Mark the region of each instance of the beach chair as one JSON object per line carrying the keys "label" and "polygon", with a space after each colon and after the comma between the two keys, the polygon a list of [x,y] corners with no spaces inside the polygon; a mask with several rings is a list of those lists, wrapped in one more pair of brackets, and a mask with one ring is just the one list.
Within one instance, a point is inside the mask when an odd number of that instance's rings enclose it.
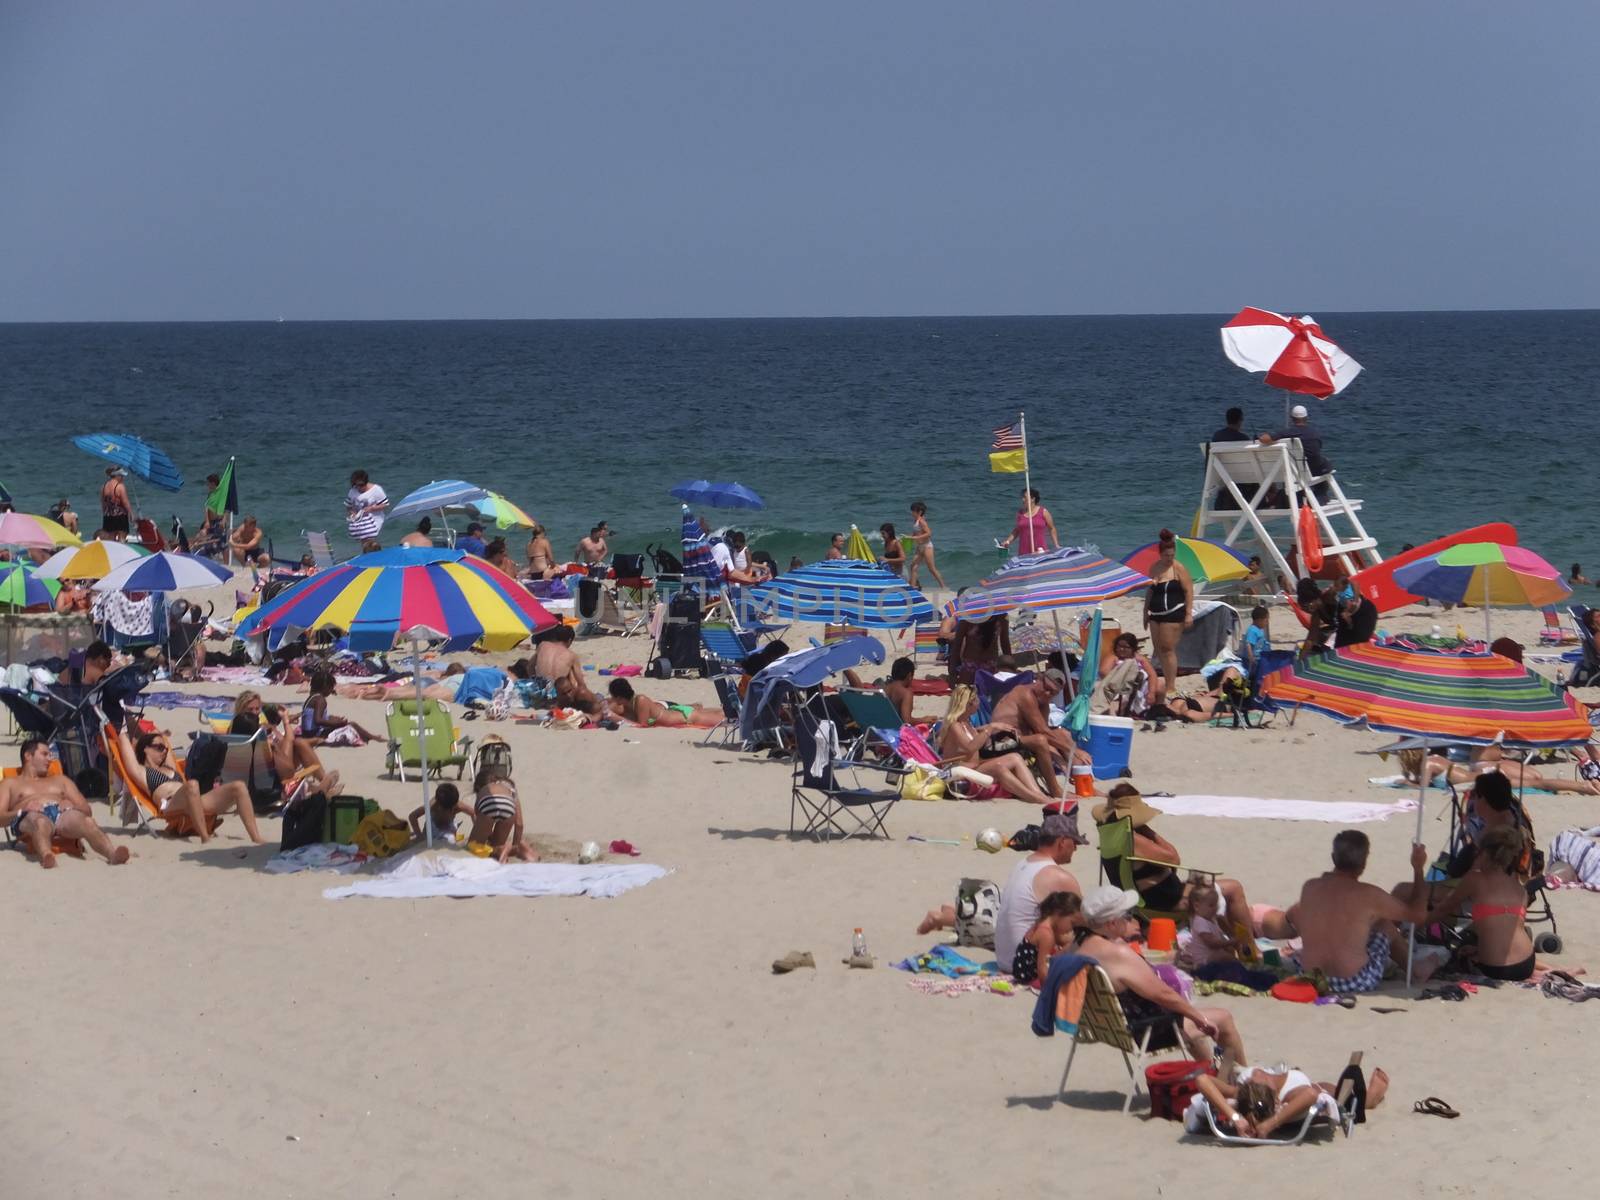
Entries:
{"label": "beach chair", "polygon": [[1279,711],[1278,706],[1260,695],[1260,682],[1264,676],[1292,663],[1297,651],[1269,649],[1261,652],[1251,669],[1243,687],[1226,687],[1208,723],[1214,727],[1231,722],[1231,728],[1260,728]]}
{"label": "beach chair", "polygon": [[[836,726],[808,703],[796,707],[793,731],[794,743],[790,834],[796,833],[796,815],[804,815],[803,827],[797,831],[825,842],[835,836],[889,836],[883,822],[900,797],[899,782],[909,772],[902,766],[851,761],[840,757]],[[880,771],[894,785],[886,789],[870,789],[839,782],[842,771],[855,776],[862,770]],[[848,816],[853,823],[848,829],[842,820]]]}
{"label": "beach chair", "polygon": [[1065,1100],[1068,1080],[1078,1046],[1084,1044],[1109,1045],[1120,1052],[1129,1075],[1129,1084],[1122,1109],[1124,1115],[1130,1111],[1133,1100],[1141,1091],[1144,1063],[1156,1053],[1148,1049],[1155,1030],[1170,1025],[1175,1026],[1181,1019],[1178,1014],[1169,1013],[1130,1024],[1119,1002],[1111,979],[1099,963],[1084,968],[1087,985],[1081,1014],[1055,1098]]}
{"label": "beach chair", "polygon": [[708,671],[725,671],[729,668],[737,668],[742,661],[756,650],[758,645],[757,636],[753,633],[736,629],[732,624],[723,622],[707,622],[700,625],[700,643]]}
{"label": "beach chair", "polygon": [[1600,682],[1600,650],[1587,622],[1589,607],[1582,605],[1573,605],[1568,609],[1573,618],[1580,641],[1581,658],[1574,664],[1572,671],[1564,684],[1568,687],[1588,687]]}
{"label": "beach chair", "polygon": [[910,655],[919,668],[926,666],[944,667],[947,663],[947,647],[941,644],[939,640],[940,625],[914,625],[909,640]]}
{"label": "beach chair", "polygon": [[[1099,840],[1100,878],[1127,890],[1138,891],[1134,881],[1133,864],[1142,862],[1163,866],[1170,865],[1134,856],[1132,819],[1124,817],[1097,826]],[[1179,925],[1187,925],[1187,913],[1181,910],[1173,911],[1156,910],[1146,906],[1141,897],[1140,912],[1144,918],[1164,917],[1172,919]],[[1184,864],[1173,869],[1188,874],[1191,879],[1214,879],[1221,873]]]}
{"label": "beach chair", "polygon": [[301,531],[309,552],[312,556],[315,569],[320,571],[334,565],[335,561],[328,532]]}
{"label": "beach chair", "polygon": [[[163,821],[165,836],[186,837],[198,832],[188,814],[163,812],[146,788],[143,770],[134,764],[124,762],[116,727],[107,722],[102,728],[105,757],[111,777],[120,787],[125,801],[120,809],[123,826],[135,824],[143,831],[154,832],[152,820]],[[221,815],[208,815],[208,837],[221,825]],[[184,761],[173,756],[172,766],[185,778]]]}
{"label": "beach chair", "polygon": [[462,778],[470,758],[471,737],[457,738],[449,712],[441,702],[431,699],[424,700],[422,714],[419,720],[416,700],[392,700],[385,709],[388,740],[386,769],[391,777],[397,775],[403,783],[406,779],[406,769],[420,770],[425,737],[428,776],[441,779],[444,768],[455,766],[458,780]]}
{"label": "beach chair", "polygon": [[265,729],[258,729],[256,733],[249,735],[225,733],[216,735],[226,746],[216,783],[241,782],[245,784],[257,813],[272,811],[283,802],[283,789],[273,770]]}
{"label": "beach chair", "polygon": [[1340,1078],[1336,1095],[1321,1094],[1297,1125],[1283,1127],[1276,1133],[1265,1138],[1241,1135],[1219,1125],[1209,1101],[1198,1095],[1194,1101],[1203,1117],[1207,1131],[1220,1142],[1232,1145],[1261,1146],[1287,1146],[1301,1144],[1313,1130],[1326,1130],[1330,1137],[1337,1129],[1348,1138],[1361,1118],[1361,1099],[1355,1085],[1363,1055],[1360,1051],[1353,1053],[1349,1064]]}
{"label": "beach chair", "polygon": [[[81,839],[69,838],[58,835],[53,835],[51,847],[53,853],[83,859],[85,854]],[[7,845],[31,856],[31,848],[26,841],[11,832],[10,821],[5,824],[5,834]],[[9,779],[20,776],[21,770],[20,766],[4,768],[0,773],[0,778]],[[46,775],[61,775],[61,766],[59,760],[52,760]]]}
{"label": "beach chair", "polygon": [[1554,606],[1549,606],[1542,609],[1543,625],[1538,635],[1540,645],[1575,645],[1581,640],[1578,632],[1563,625]]}
{"label": "beach chair", "polygon": [[892,754],[898,755],[898,735],[904,723],[893,703],[882,690],[845,688],[838,691],[836,695],[862,733],[852,742],[846,758],[856,759],[875,746],[880,746]]}

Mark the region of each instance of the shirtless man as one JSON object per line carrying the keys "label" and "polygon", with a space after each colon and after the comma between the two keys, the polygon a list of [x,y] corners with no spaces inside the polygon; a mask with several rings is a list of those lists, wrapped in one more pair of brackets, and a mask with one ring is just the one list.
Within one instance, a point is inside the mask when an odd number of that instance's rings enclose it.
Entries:
{"label": "shirtless man", "polygon": [[608,708],[612,715],[644,726],[713,728],[722,723],[724,716],[722,710],[684,704],[665,704],[635,691],[627,680],[619,678],[610,682]]}
{"label": "shirtless man", "polygon": [[599,701],[587,685],[580,660],[571,647],[575,635],[572,627],[563,625],[553,630],[538,646],[532,663],[532,673],[549,681],[555,690],[559,703],[587,713],[595,713],[599,708]]}
{"label": "shirtless man", "polygon": [[[1082,896],[1081,885],[1068,868],[1079,842],[1072,819],[1053,812],[1042,820],[1038,848],[1016,864],[1001,892],[1001,899],[995,920],[995,946],[998,962],[1009,971],[1017,947],[1038,920],[1041,902],[1052,893],[1065,891]],[[917,931],[919,935],[955,927],[957,914],[952,904],[927,912]]]}
{"label": "shirtless man", "polygon": [[[1126,943],[1140,933],[1140,924],[1132,915],[1139,902],[1138,893],[1105,884],[1090,891],[1083,899],[1081,920],[1087,931],[1080,939],[1077,952],[1097,960],[1110,978],[1129,1022],[1146,1022],[1167,1012],[1180,1015],[1182,1035],[1193,1056],[1208,1061],[1211,1057],[1210,1040],[1214,1040],[1233,1063],[1248,1063],[1241,1035],[1230,1012],[1222,1008],[1197,1009],[1162,980],[1145,958]],[[1152,1028],[1148,1050],[1174,1048],[1178,1042],[1177,1023],[1164,1022]]]}
{"label": "shirtless man", "polygon": [[606,522],[602,521],[592,528],[589,534],[577,543],[576,552],[577,561],[587,566],[603,563],[609,552],[608,543],[609,530]]}
{"label": "shirtless man", "polygon": [[431,534],[432,524],[430,516],[424,515],[419,521],[414,531],[405,535],[401,540],[401,545],[406,547],[421,548],[432,548],[434,544]]}
{"label": "shirtless man", "polygon": [[8,825],[14,835],[26,840],[44,868],[56,867],[56,857],[52,850],[52,837],[84,840],[112,866],[126,863],[131,855],[125,846],[115,847],[93,819],[91,808],[69,777],[48,774],[51,759],[48,745],[41,739],[29,738],[21,746],[21,775],[0,782],[0,823]]}
{"label": "shirtless man", "polygon": [[990,724],[1013,728],[1022,746],[1033,753],[1044,777],[1044,781],[1053,798],[1060,798],[1063,794],[1054,769],[1055,763],[1069,770],[1074,761],[1089,762],[1089,755],[1076,749],[1071,735],[1065,729],[1051,729],[1048,719],[1048,705],[1064,688],[1067,679],[1059,669],[1052,668],[1040,674],[1032,684],[1013,687],[994,705]]}
{"label": "shirtless man", "polygon": [[1298,958],[1300,970],[1320,969],[1327,975],[1330,988],[1337,993],[1371,992],[1380,984],[1390,961],[1392,944],[1399,939],[1397,923],[1421,924],[1428,912],[1428,890],[1423,884],[1428,855],[1422,844],[1413,845],[1411,856],[1413,876],[1408,900],[1402,900],[1378,887],[1359,881],[1368,859],[1370,844],[1366,834],[1348,829],[1335,836],[1332,849],[1333,870],[1305,883],[1299,901],[1288,910],[1287,919],[1304,942]]}
{"label": "shirtless man", "polygon": [[247,515],[229,538],[229,560],[236,565],[248,565],[256,560],[262,539],[262,532],[254,515]]}
{"label": "shirtless man", "polygon": [[878,687],[893,704],[902,721],[909,723],[913,720],[912,711],[915,665],[913,659],[905,656],[895,660],[891,667],[890,677],[875,684],[868,684],[862,681],[855,671],[847,669],[843,674],[851,687],[858,689]]}

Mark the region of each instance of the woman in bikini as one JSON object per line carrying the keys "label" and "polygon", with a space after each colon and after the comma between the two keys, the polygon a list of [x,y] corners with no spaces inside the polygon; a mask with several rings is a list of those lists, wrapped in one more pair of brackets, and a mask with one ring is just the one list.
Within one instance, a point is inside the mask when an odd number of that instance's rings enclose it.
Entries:
{"label": "woman in bikini", "polygon": [[282,706],[265,706],[259,693],[247,690],[236,699],[230,733],[248,737],[264,727],[267,732],[267,746],[271,759],[273,772],[281,784],[288,786],[297,775],[303,774],[318,779],[328,780],[337,786],[338,774],[326,772],[311,742],[296,735]]}
{"label": "woman in bikini", "polygon": [[210,841],[210,818],[232,811],[237,812],[251,841],[258,845],[263,843],[247,786],[241,781],[221,783],[202,795],[197,782],[184,779],[174,763],[169,738],[165,733],[140,733],[135,741],[130,741],[126,728],[118,731],[119,749],[124,763],[134,764],[134,771],[141,774],[146,792],[163,814],[187,816],[203,843]]}
{"label": "woman in bikini", "polygon": [[[1286,1068],[1281,1073],[1237,1063],[1231,1083],[1213,1075],[1203,1074],[1196,1079],[1197,1092],[1210,1104],[1218,1125],[1240,1136],[1264,1138],[1286,1124],[1302,1119],[1323,1094],[1334,1096],[1338,1090],[1335,1084],[1313,1082],[1307,1074],[1296,1068]],[[1386,1072],[1379,1067],[1365,1086],[1363,1109],[1377,1108],[1386,1093],[1389,1082]],[[1203,1127],[1203,1117],[1191,1110],[1184,1118],[1185,1132],[1198,1133]]]}
{"label": "woman in bikini", "polygon": [[910,561],[907,582],[912,587],[916,587],[919,565],[925,564],[939,587],[944,590],[947,586],[936,566],[930,526],[926,518],[927,508],[925,502],[918,500],[909,505],[913,523],[909,536],[913,541],[915,549]]}
{"label": "woman in bikini", "polygon": [[879,527],[884,546],[882,563],[893,575],[902,576],[906,560],[902,544],[893,524],[886,522]]}
{"label": "woman in bikini", "polygon": [[542,524],[535,524],[532,528],[530,539],[526,551],[528,576],[542,580],[551,578],[556,572],[553,556],[553,547]]}
{"label": "woman in bikini", "polygon": [[642,726],[714,728],[722,723],[724,715],[721,709],[713,709],[684,704],[665,704],[635,691],[626,679],[616,678],[610,682],[608,707],[613,716]]}
{"label": "woman in bikini", "polygon": [[484,765],[474,779],[474,820],[468,842],[488,845],[499,862],[504,863],[513,856],[524,862],[538,862],[538,854],[524,838],[524,820],[516,787],[503,768],[496,765]]}
{"label": "woman in bikini", "polygon": [[1566,779],[1545,776],[1533,767],[1505,758],[1499,746],[1487,746],[1475,749],[1471,763],[1458,763],[1437,755],[1424,756],[1421,749],[1400,751],[1399,756],[1403,776],[1409,783],[1420,783],[1420,773],[1426,769],[1428,786],[1437,778],[1443,778],[1452,785],[1465,786],[1474,784],[1479,776],[1492,772],[1504,774],[1513,787],[1522,790],[1540,790],[1552,793],[1571,793],[1600,796],[1600,782],[1586,778]]}
{"label": "woman in bikini", "polygon": [[1143,612],[1143,624],[1151,636],[1153,648],[1162,671],[1165,695],[1175,695],[1178,672],[1177,648],[1183,633],[1193,625],[1194,584],[1186,568],[1176,562],[1176,538],[1169,529],[1161,529],[1158,539],[1158,555],[1151,572],[1152,585],[1146,590]]}
{"label": "woman in bikini", "polygon": [[[1525,924],[1528,893],[1520,873],[1527,841],[1521,827],[1504,824],[1482,835],[1472,867],[1428,914],[1423,927],[1452,918],[1466,908],[1476,941],[1464,966],[1492,979],[1521,982],[1533,978],[1541,969],[1536,962],[1534,946]],[[1418,979],[1425,981],[1419,965]]]}
{"label": "woman in bikini", "polygon": [[971,686],[960,685],[954,689],[941,731],[938,750],[943,765],[963,765],[993,778],[997,786],[1013,797],[1040,806],[1051,804],[1056,800],[1040,787],[1026,759],[1022,756],[1014,728],[1002,725],[973,726],[970,719],[977,708],[977,693]]}

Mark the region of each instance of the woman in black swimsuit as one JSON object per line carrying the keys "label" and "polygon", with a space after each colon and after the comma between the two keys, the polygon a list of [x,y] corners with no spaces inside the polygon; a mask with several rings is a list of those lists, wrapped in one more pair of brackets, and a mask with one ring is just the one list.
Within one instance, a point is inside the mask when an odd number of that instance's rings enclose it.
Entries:
{"label": "woman in black swimsuit", "polygon": [[1153,649],[1163,674],[1165,695],[1174,697],[1178,672],[1177,647],[1184,631],[1193,626],[1194,582],[1186,569],[1175,561],[1176,547],[1175,534],[1164,528],[1159,535],[1158,557],[1151,571],[1152,583],[1146,593],[1143,615],[1144,626],[1151,636]]}
{"label": "woman in black swimsuit", "polygon": [[125,541],[130,531],[130,502],[126,487],[122,480],[122,468],[109,466],[106,471],[107,478],[100,491],[102,514],[101,527],[117,541]]}

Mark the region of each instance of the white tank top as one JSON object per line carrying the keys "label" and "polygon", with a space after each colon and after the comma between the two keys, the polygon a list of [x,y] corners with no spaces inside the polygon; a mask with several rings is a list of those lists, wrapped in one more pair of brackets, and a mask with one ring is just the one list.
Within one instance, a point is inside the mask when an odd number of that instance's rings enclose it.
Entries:
{"label": "white tank top", "polygon": [[1040,904],[1034,893],[1034,881],[1040,871],[1055,864],[1050,860],[1025,857],[1015,866],[1004,887],[996,922],[995,945],[997,961],[1003,971],[1010,972],[1016,948],[1038,920]]}

